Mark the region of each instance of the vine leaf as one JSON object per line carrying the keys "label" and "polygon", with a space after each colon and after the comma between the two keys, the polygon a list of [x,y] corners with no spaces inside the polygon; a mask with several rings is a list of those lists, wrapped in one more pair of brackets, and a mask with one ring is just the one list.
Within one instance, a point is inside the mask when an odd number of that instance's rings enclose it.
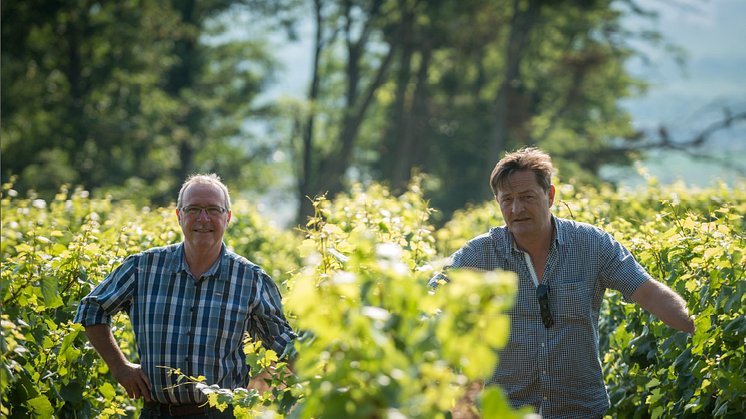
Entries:
{"label": "vine leaf", "polygon": [[54,277],[45,275],[41,279],[41,289],[45,305],[49,308],[55,308],[61,306],[62,302],[59,296],[58,283],[57,279]]}

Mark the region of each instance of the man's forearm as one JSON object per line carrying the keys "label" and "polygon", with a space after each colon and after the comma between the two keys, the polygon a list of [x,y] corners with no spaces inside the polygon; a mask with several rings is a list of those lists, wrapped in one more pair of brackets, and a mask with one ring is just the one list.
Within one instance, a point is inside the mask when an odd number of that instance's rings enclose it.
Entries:
{"label": "man's forearm", "polygon": [[646,310],[657,317],[667,325],[678,330],[689,333],[693,335],[695,331],[694,322],[687,309],[685,300],[675,292],[665,285],[653,279],[650,279],[641,285],[636,292],[632,295],[632,299],[640,305]]}
{"label": "man's forearm", "polygon": [[140,365],[130,363],[125,357],[116,341],[108,324],[97,324],[86,327],[85,333],[91,343],[99,354],[104,360],[109,368],[113,376],[125,389],[129,397],[136,399],[143,396],[146,401],[151,401],[150,392],[152,388],[149,378],[142,370]]}
{"label": "man's forearm", "polygon": [[126,359],[120,348],[116,342],[110,327],[108,324],[95,324],[85,327],[85,333],[89,341],[106,363],[110,370],[114,371],[120,368],[127,363]]}

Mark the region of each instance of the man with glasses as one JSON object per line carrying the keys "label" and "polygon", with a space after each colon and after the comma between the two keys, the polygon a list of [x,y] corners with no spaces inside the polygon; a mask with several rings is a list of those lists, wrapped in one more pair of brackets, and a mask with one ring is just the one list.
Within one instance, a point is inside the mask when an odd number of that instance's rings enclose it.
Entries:
{"label": "man with glasses", "polygon": [[545,418],[601,418],[610,406],[603,378],[598,346],[598,326],[599,314],[606,289],[618,290],[628,302],[635,302],[673,328],[694,334],[694,323],[687,310],[685,301],[667,286],[653,279],[634,258],[629,251],[604,230],[591,225],[555,217],[550,210],[555,198],[555,188],[551,183],[552,165],[550,156],[535,148],[524,148],[507,155],[497,164],[491,176],[490,183],[506,224],[471,240],[449,258],[444,269],[429,281],[432,288],[449,281],[445,273],[446,269],[463,268],[490,271],[497,269],[515,272],[518,276],[518,291],[514,307],[510,310],[511,326],[508,344],[499,352],[499,364],[485,384],[498,384],[504,389],[514,408],[530,404]]}
{"label": "man with glasses", "polygon": [[[281,295],[274,282],[261,268],[227,249],[222,237],[231,218],[229,191],[216,174],[191,176],[183,185],[178,197],[176,215],[183,234],[183,242],[163,247],[153,248],[129,257],[106,277],[90,294],[82,299],[75,320],[84,325],[87,338],[105,361],[117,381],[124,387],[131,398],[145,398],[140,418],[168,418],[200,414],[215,418],[233,418],[232,408],[222,413],[208,406],[206,397],[192,385],[178,385],[177,376],[169,374],[169,368],[177,369],[189,376],[205,375],[207,384],[217,384],[223,388],[248,387],[249,371],[243,351],[243,339],[246,332],[280,355],[296,336],[286,320],[281,303]],[[115,340],[110,327],[111,316],[123,310],[129,315],[136,338],[140,364],[130,363],[124,356]]]}

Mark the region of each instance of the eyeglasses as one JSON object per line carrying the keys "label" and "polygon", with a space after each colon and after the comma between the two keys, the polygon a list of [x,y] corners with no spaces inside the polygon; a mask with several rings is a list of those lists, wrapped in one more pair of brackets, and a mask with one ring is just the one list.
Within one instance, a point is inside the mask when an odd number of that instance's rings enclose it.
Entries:
{"label": "eyeglasses", "polygon": [[204,210],[210,216],[217,216],[223,213],[227,212],[227,209],[217,206],[209,206],[205,207],[193,205],[187,207],[181,208],[181,211],[190,216],[197,216]]}
{"label": "eyeglasses", "polygon": [[544,284],[539,284],[536,290],[536,293],[540,308],[540,312],[542,321],[545,327],[548,329],[552,327],[554,323],[554,321],[549,305],[549,298],[550,288]]}

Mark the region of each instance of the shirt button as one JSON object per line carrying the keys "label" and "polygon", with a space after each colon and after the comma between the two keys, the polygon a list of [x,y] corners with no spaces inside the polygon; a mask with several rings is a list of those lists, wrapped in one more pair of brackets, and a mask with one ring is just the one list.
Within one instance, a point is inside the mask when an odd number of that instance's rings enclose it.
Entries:
{"label": "shirt button", "polygon": [[190,307],[190,311],[193,312],[194,311],[194,307]]}
{"label": "shirt button", "polygon": [[188,362],[189,361],[189,357],[185,357],[184,360],[184,361]]}
{"label": "shirt button", "polygon": [[541,372],[543,373],[541,374],[546,375],[546,371],[545,370]]}
{"label": "shirt button", "polygon": [[543,343],[541,343],[541,346],[543,347],[546,345]]}
{"label": "shirt button", "polygon": [[547,398],[546,395],[545,397],[544,395],[543,400],[545,400],[546,402]]}

